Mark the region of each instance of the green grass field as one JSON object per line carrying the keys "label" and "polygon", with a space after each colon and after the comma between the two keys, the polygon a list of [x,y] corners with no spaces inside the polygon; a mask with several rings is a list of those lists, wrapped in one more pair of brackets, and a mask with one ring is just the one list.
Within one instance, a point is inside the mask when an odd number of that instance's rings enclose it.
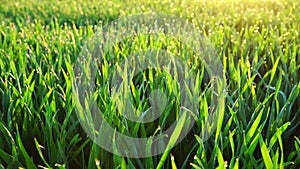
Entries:
{"label": "green grass field", "polygon": [[[2,0],[0,4],[0,168],[103,168],[135,168],[139,169],[160,168],[264,168],[268,169],[283,168],[300,168],[300,34],[300,1],[296,0],[173,0],[151,1],[141,0],[133,1],[103,0],[99,1],[71,0],[62,1],[58,0],[45,1],[29,0]],[[225,102],[221,106],[216,129],[208,140],[203,141],[199,136],[205,128],[204,123],[209,115],[212,93],[209,79],[201,61],[192,61],[193,70],[196,74],[197,84],[196,88],[203,93],[199,99],[199,115],[194,117],[196,122],[191,131],[182,141],[169,151],[148,158],[127,158],[110,153],[101,148],[88,137],[82,126],[76,113],[76,103],[72,94],[73,86],[73,69],[83,47],[87,40],[92,37],[97,30],[116,19],[144,12],[158,12],[186,19],[197,27],[211,42],[224,68],[224,79],[227,83]],[[108,74],[115,68],[108,63],[103,63],[102,68],[97,71],[97,100],[99,108],[103,111],[107,121],[119,131],[133,137],[146,137],[156,132],[161,132],[177,120],[179,104],[173,99],[180,96],[174,92],[178,86],[170,84],[162,71],[147,70],[135,76],[135,82],[130,87],[136,108],[143,110],[149,107],[147,92],[157,88],[165,92],[170,102],[162,115],[154,122],[142,124],[129,121],[122,117],[122,113],[116,111],[108,90]],[[162,37],[158,40],[145,35],[121,41],[115,48],[112,63],[116,64],[132,53],[145,49],[166,49],[179,57],[194,53],[188,47],[184,47],[175,39]]]}

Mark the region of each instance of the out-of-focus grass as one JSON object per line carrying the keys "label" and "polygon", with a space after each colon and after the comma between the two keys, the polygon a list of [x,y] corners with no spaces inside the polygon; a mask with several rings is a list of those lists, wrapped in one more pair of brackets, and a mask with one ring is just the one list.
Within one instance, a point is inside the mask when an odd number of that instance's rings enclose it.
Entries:
{"label": "out-of-focus grass", "polygon": [[[0,167],[11,168],[23,167],[28,168],[46,167],[51,168],[152,168],[187,168],[191,167],[198,168],[268,168],[298,168],[300,164],[300,144],[299,137],[300,119],[299,110],[300,100],[299,91],[300,59],[299,55],[300,39],[299,31],[300,25],[300,4],[297,0],[231,1],[204,0],[194,1],[121,1],[36,1],[10,1],[6,0],[1,2],[0,9],[0,147]],[[130,159],[113,155],[103,150],[91,141],[82,130],[75,112],[72,94],[72,81],[70,73],[84,42],[100,27],[119,17],[149,11],[160,12],[185,18],[196,25],[212,42],[222,60],[226,74],[227,90],[226,103],[223,122],[219,132],[215,132],[210,139],[204,142],[197,136],[204,127],[202,123],[209,108],[209,93],[200,98],[199,116],[191,134],[171,151],[161,155],[143,159]],[[146,131],[156,131],[157,124],[151,123],[147,126],[140,125],[136,136],[146,135]],[[140,49],[139,45],[128,47],[131,43],[125,43],[120,51],[125,57],[133,49]],[[145,104],[147,99],[139,99],[136,106]],[[137,94],[143,94],[144,88],[135,88]],[[161,47],[163,42],[157,41],[155,47]],[[154,84],[160,83],[159,73]],[[171,112],[168,117],[171,121],[174,117]],[[111,120],[116,120],[111,110]],[[198,71],[204,75],[202,67]],[[104,89],[105,85],[99,87]],[[106,93],[101,94],[108,97]]]}

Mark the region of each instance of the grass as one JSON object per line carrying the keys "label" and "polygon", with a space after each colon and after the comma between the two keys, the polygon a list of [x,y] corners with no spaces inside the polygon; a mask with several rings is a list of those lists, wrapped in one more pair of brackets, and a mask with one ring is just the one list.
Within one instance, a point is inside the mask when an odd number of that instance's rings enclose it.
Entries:
{"label": "grass", "polygon": [[[4,0],[0,6],[0,150],[0,168],[192,168],[300,168],[300,108],[300,75],[300,37],[299,30],[300,26],[299,13],[300,3],[296,0],[232,1],[203,0],[195,1],[122,1],[45,1],[24,1]],[[196,25],[204,35],[211,41],[223,63],[227,88],[225,103],[217,129],[207,141],[203,141],[199,136],[205,126],[211,102],[211,88],[207,85],[210,81],[204,68],[200,63],[194,67],[202,94],[199,98],[199,115],[195,118],[196,124],[186,138],[172,149],[160,155],[141,159],[123,157],[109,153],[98,146],[87,136],[76,115],[76,107],[72,93],[72,75],[75,64],[85,42],[92,37],[97,29],[118,18],[142,12],[160,12],[181,17]],[[169,102],[161,117],[152,123],[142,124],[124,120],[116,110],[108,91],[109,72],[113,69],[108,63],[104,63],[96,78],[98,104],[108,122],[122,132],[135,137],[146,137],[155,132],[161,132],[176,120],[178,109],[176,85],[166,82],[163,72],[151,70],[142,72],[135,77],[135,84],[131,84],[131,90],[135,92],[130,97],[138,109],[147,109],[149,105],[148,95],[150,90],[159,88],[167,94]],[[180,57],[193,53],[189,48],[180,46],[178,41],[165,37],[158,41],[150,37],[140,36],[121,43],[114,51],[115,57],[112,63],[119,63],[128,55],[143,49],[166,49]],[[149,46],[146,42],[147,38],[154,41]]]}

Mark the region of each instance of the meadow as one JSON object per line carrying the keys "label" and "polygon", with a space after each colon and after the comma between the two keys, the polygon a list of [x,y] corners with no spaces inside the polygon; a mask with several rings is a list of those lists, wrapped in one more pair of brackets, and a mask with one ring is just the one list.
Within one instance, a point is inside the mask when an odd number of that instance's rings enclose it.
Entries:
{"label": "meadow", "polygon": [[[137,168],[142,169],[155,168],[159,169],[166,168],[204,168],[264,168],[268,169],[283,168],[292,168],[296,169],[300,167],[300,36],[300,0],[173,0],[150,1],[142,0],[133,1],[103,0],[99,1],[71,0],[53,0],[49,1],[25,0],[2,0],[0,4],[0,168],[104,168]],[[145,12],[158,12],[182,18],[195,25],[205,37],[209,39],[222,63],[224,70],[223,78],[226,82],[226,93],[225,100],[222,104],[216,129],[208,139],[204,141],[199,136],[204,129],[210,107],[212,92],[206,70],[200,61],[191,61],[194,73],[196,71],[197,88],[202,93],[199,98],[199,115],[195,117],[195,123],[190,133],[178,144],[169,151],[148,158],[127,158],[107,152],[88,137],[76,113],[76,103],[73,93],[74,67],[85,44],[99,29],[116,19]],[[175,91],[178,86],[169,84],[164,72],[150,70],[142,72],[135,77],[135,81],[130,87],[135,107],[146,110],[149,106],[148,91],[158,88],[166,92],[170,102],[162,115],[154,122],[139,124],[122,118],[122,114],[116,111],[108,90],[108,75],[114,68],[108,63],[103,63],[102,68],[97,71],[96,81],[97,85],[97,101],[99,108],[103,111],[107,121],[119,131],[133,137],[147,137],[153,133],[164,131],[172,122],[177,120],[178,104],[173,98],[180,97]],[[126,56],[143,49],[166,49],[180,57],[186,55],[193,55],[192,50],[171,38],[163,37],[157,40],[146,35],[124,40],[115,48],[112,63],[122,62]]]}

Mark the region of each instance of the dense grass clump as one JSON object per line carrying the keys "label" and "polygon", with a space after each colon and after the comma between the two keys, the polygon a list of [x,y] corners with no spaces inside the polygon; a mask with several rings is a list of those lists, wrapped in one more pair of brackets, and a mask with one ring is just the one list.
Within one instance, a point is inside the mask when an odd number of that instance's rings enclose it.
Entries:
{"label": "dense grass clump", "polygon": [[[105,0],[101,1],[69,0],[64,1],[2,0],[0,7],[0,152],[0,168],[169,168],[273,168],[300,168],[300,50],[300,2],[296,0],[223,0],[206,0],[184,1],[178,0],[146,1],[142,0],[132,1]],[[158,12],[176,16],[186,19],[198,27],[205,37],[211,41],[224,67],[224,78],[227,84],[225,104],[216,130],[208,140],[202,141],[198,136],[203,129],[203,123],[207,118],[210,107],[212,93],[208,85],[210,81],[202,64],[195,61],[195,71],[203,95],[199,98],[199,116],[195,117],[196,123],[189,135],[169,152],[152,157],[140,159],[120,157],[105,151],[95,144],[84,132],[76,115],[74,99],[72,95],[72,78],[73,68],[84,44],[98,29],[117,18],[142,12]],[[150,90],[158,88],[167,93],[170,101],[164,115],[152,123],[140,125],[123,119],[121,114],[117,114],[109,103],[111,99],[106,84],[109,78],[105,75],[113,68],[108,63],[98,72],[96,82],[99,93],[98,106],[107,113],[106,119],[124,133],[137,137],[146,137],[148,133],[159,132],[175,121],[178,105],[175,98],[179,97],[173,92],[177,87],[166,84],[163,72],[148,70],[137,75],[131,89],[133,93],[132,99],[138,109],[146,109],[149,105],[148,94]],[[115,48],[115,57],[113,63],[120,62],[128,55],[145,48],[165,49],[179,56],[193,53],[190,49],[171,38],[163,37],[159,40],[141,36],[121,42]],[[135,133],[130,132],[134,128]]]}

